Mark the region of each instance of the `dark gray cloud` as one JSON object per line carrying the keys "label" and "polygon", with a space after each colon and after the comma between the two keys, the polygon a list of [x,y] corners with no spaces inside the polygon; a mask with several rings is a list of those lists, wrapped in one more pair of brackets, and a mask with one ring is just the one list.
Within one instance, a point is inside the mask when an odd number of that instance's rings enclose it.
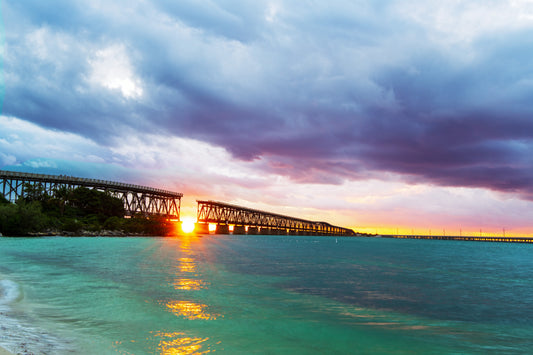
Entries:
{"label": "dark gray cloud", "polygon": [[240,160],[264,159],[264,168],[287,175],[298,181],[338,183],[345,179],[363,179],[387,172],[400,174],[410,181],[421,181],[441,185],[477,187],[520,194],[533,199],[533,63],[533,26],[513,24],[472,34],[472,27],[448,23],[450,33],[429,25],[408,6],[378,5],[373,1],[320,3],[244,2],[227,0],[214,2],[158,1],[151,3],[114,2],[110,6],[68,1],[24,2],[8,1],[3,4],[6,35],[5,75],[6,87],[4,113],[51,128],[81,134],[105,145],[113,145],[115,136],[148,132],[194,138],[224,147]]}

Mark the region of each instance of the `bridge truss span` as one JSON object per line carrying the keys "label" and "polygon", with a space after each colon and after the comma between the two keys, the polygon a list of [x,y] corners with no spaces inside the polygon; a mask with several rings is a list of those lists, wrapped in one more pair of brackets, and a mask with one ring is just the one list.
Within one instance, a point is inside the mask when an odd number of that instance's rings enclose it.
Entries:
{"label": "bridge truss span", "polygon": [[198,205],[197,214],[197,220],[199,224],[206,224],[210,223],[217,224],[217,231],[220,230],[222,235],[226,230],[228,225],[233,225],[234,234],[243,234],[246,228],[249,234],[259,233],[264,234],[283,234],[306,235],[323,235],[352,236],[356,234],[353,230],[332,225],[326,222],[322,222],[312,221],[244,207],[215,201],[207,201],[197,200]]}
{"label": "bridge truss span", "polygon": [[52,175],[16,172],[0,170],[0,192],[9,201],[14,202],[25,195],[25,187],[29,185],[34,186],[40,186],[47,194],[52,195],[54,192],[63,187],[70,190],[80,187],[85,187],[90,189],[94,189],[108,193],[112,196],[122,200],[125,210],[127,216],[132,216],[136,214],[165,216],[165,217],[179,220],[181,204],[182,193],[175,192],[132,184],[104,180],[83,178],[61,175]]}

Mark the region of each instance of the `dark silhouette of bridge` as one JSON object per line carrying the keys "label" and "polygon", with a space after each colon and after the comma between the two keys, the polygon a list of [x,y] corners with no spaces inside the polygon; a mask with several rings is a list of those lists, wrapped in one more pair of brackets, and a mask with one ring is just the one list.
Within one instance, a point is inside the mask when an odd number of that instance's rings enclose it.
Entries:
{"label": "dark silhouette of bridge", "polygon": [[196,231],[200,233],[209,233],[209,223],[216,224],[216,234],[230,234],[230,225],[233,226],[233,234],[254,234],[307,235],[354,236],[355,232],[351,229],[335,226],[325,222],[311,221],[293,217],[262,211],[215,201],[204,201],[198,200],[197,219]]}
{"label": "dark silhouette of bridge", "polygon": [[124,204],[126,215],[131,216],[136,214],[149,215],[158,215],[173,219],[179,220],[180,216],[180,212],[182,193],[175,192],[143,186],[103,180],[82,178],[62,175],[51,175],[6,171],[0,170],[0,191],[7,200],[14,202],[18,199],[25,196],[27,186],[38,186],[47,194],[52,195],[60,188],[74,189],[80,187],[84,187],[106,192],[113,196],[122,200]]}
{"label": "dark silhouette of bridge", "polygon": [[[63,188],[70,190],[81,187],[103,191],[122,200],[127,217],[137,214],[148,215],[158,215],[173,219],[180,220],[180,213],[182,193],[175,192],[143,186],[112,181],[83,178],[61,175],[52,175],[18,172],[0,170],[0,192],[8,201],[14,202],[28,194],[28,187],[36,188],[52,196],[59,190]],[[216,224],[216,233],[221,234],[230,234],[230,225],[233,230],[233,234],[257,234],[351,236],[357,235],[353,230],[337,226],[324,222],[312,221],[254,209],[213,201],[197,201],[198,207],[196,231],[200,233],[209,233],[209,223]]]}

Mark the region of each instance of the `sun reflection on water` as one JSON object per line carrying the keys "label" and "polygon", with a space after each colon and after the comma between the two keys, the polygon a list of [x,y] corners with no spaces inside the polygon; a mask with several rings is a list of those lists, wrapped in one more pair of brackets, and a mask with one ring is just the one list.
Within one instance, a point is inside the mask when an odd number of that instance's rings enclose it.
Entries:
{"label": "sun reflection on water", "polygon": [[191,273],[195,272],[197,267],[196,262],[193,258],[187,257],[183,257],[179,259],[180,264],[179,262],[178,268],[180,272],[185,273]]}
{"label": "sun reflection on water", "polygon": [[[202,240],[192,235],[185,235],[174,241],[171,246],[177,252],[171,270],[168,270],[172,276],[169,284],[176,290],[173,296],[161,302],[166,308],[170,312],[178,317],[189,320],[198,320],[202,321],[213,320],[223,316],[209,311],[209,306],[198,300],[201,294],[197,291],[208,289],[209,283],[202,279],[202,274],[201,265],[199,261],[202,256],[203,249]],[[154,332],[155,337],[160,338],[158,349],[159,354],[205,354],[211,352],[209,348],[209,337],[191,337],[182,332]]]}
{"label": "sun reflection on water", "polygon": [[203,320],[212,320],[216,319],[221,315],[207,313],[208,306],[203,304],[196,303],[188,301],[169,301],[166,305],[175,315],[186,318],[190,320],[200,319]]}
{"label": "sun reflection on water", "polygon": [[188,291],[193,290],[199,290],[203,288],[207,288],[207,283],[201,280],[188,278],[182,278],[175,280],[173,284],[174,288],[178,290],[184,290]]}
{"label": "sun reflection on water", "polygon": [[162,338],[159,343],[158,348],[159,355],[171,355],[202,354],[206,354],[212,351],[208,349],[201,350],[204,345],[204,343],[210,338],[188,337],[185,333],[181,332],[166,333],[162,332],[154,333],[155,337]]}

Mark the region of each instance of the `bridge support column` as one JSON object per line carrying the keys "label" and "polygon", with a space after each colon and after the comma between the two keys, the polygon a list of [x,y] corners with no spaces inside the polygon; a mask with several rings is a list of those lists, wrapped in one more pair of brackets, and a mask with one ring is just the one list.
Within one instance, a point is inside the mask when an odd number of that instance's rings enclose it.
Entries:
{"label": "bridge support column", "polygon": [[225,224],[217,224],[216,227],[216,234],[229,234],[229,225]]}
{"label": "bridge support column", "polygon": [[235,235],[239,235],[246,234],[246,230],[244,225],[235,225],[233,230],[233,234]]}
{"label": "bridge support column", "polygon": [[251,235],[257,235],[259,232],[258,227],[250,227],[252,226],[248,227],[248,233],[246,234]]}
{"label": "bridge support column", "polygon": [[195,223],[195,232],[201,234],[208,234],[209,232],[209,224],[207,223]]}
{"label": "bridge support column", "polygon": [[171,235],[178,235],[183,234],[183,232],[182,228],[183,222],[181,221],[176,221],[178,222],[173,222],[175,223],[175,227],[173,232],[171,232]]}

